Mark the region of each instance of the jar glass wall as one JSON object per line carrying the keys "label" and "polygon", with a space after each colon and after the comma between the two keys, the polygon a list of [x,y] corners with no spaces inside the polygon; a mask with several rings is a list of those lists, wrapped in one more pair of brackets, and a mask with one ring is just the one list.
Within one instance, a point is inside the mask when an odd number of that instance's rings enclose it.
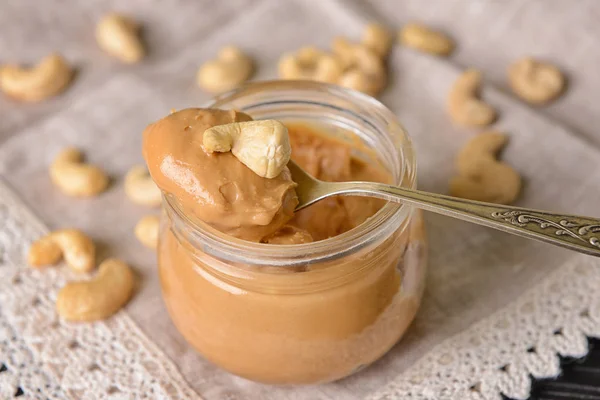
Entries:
{"label": "jar glass wall", "polygon": [[[405,205],[388,204],[361,225],[340,235],[321,241],[296,245],[272,245],[249,242],[233,238],[188,217],[175,201],[166,196],[158,252],[160,276],[164,300],[173,322],[190,344],[209,360],[232,373],[257,381],[282,384],[317,383],[342,378],[375,361],[398,341],[414,317],[422,296],[425,270],[424,243],[420,213]],[[415,160],[410,140],[391,112],[374,99],[352,91],[321,83],[284,81],[252,84],[217,98],[210,107],[241,110],[256,119],[277,119],[283,122],[308,123],[322,127],[324,132],[351,143],[361,142],[354,156],[378,164],[389,171],[396,185],[415,187]]]}

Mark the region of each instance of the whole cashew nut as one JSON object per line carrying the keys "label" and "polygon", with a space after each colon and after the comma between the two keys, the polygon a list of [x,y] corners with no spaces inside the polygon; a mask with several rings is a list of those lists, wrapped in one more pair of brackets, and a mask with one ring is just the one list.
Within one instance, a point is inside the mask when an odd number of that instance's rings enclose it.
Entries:
{"label": "whole cashew nut", "polygon": [[16,99],[29,102],[37,102],[56,95],[65,90],[72,78],[73,72],[71,68],[63,57],[58,54],[51,54],[43,59],[40,63],[31,68],[26,68],[16,65],[7,65],[0,67],[0,89],[9,96]]}
{"label": "whole cashew nut", "polygon": [[332,55],[312,47],[303,47],[294,54],[286,54],[281,57],[278,66],[279,77],[282,79],[305,80],[311,80],[329,83],[336,83],[342,74],[342,67],[339,60]]}
{"label": "whole cashew nut", "polygon": [[364,45],[352,43],[343,38],[339,37],[332,42],[332,48],[335,54],[342,60],[345,70],[338,82],[339,85],[363,92],[372,96],[377,95],[385,86],[387,82],[387,76],[384,64],[377,54]]}
{"label": "whole cashew nut", "polygon": [[225,152],[229,151],[250,169],[260,176],[268,178],[273,178],[279,175],[289,161],[291,153],[288,130],[281,122],[274,120],[260,120],[256,121],[240,122],[215,126],[206,130],[203,136],[203,147],[208,152]]}
{"label": "whole cashew nut", "polygon": [[95,256],[95,246],[92,240],[82,232],[76,229],[63,229],[52,232],[33,243],[30,247],[28,254],[28,261],[31,266],[37,267],[47,265],[56,264],[63,257],[69,267],[78,272],[88,272],[94,268]]}
{"label": "whole cashew nut", "polygon": [[[331,44],[332,51],[338,58],[341,61],[343,69],[346,70],[356,64],[356,56],[355,52],[361,47],[367,47],[360,44],[354,43],[350,41],[344,37],[335,37]],[[371,56],[376,53],[371,51]]]}
{"label": "whole cashew nut", "polygon": [[402,45],[435,55],[446,56],[450,54],[454,48],[454,42],[447,36],[439,32],[435,31],[424,25],[416,23],[409,23],[400,30],[398,38]]}
{"label": "whole cashew nut", "polygon": [[557,97],[562,93],[565,86],[565,78],[559,69],[553,65],[535,60],[529,57],[526,57],[512,64],[508,70],[508,77],[510,85],[514,93],[524,100],[532,104],[543,104],[549,102]]}
{"label": "whole cashew nut", "polygon": [[391,48],[393,40],[393,37],[387,28],[382,25],[375,23],[368,24],[363,32],[361,43],[370,49],[382,59],[387,57]]}
{"label": "whole cashew nut", "polygon": [[357,69],[353,69],[345,73],[339,81],[339,85],[345,87],[365,93],[371,96],[376,96],[380,89],[380,85],[374,85],[372,79],[367,75],[363,72]]}
{"label": "whole cashew nut", "polygon": [[511,167],[505,163],[499,161],[495,158],[499,152],[506,144],[508,139],[506,135],[496,132],[486,132],[478,135],[469,141],[459,153],[456,160],[459,174],[450,181],[450,195],[474,200],[505,204],[511,204],[518,196],[521,189],[521,176]]}
{"label": "whole cashew nut", "polygon": [[156,249],[158,241],[159,229],[160,220],[158,216],[153,215],[149,215],[144,217],[136,224],[134,232],[138,240],[145,246],[149,248]]}
{"label": "whole cashew nut", "polygon": [[69,321],[92,321],[105,319],[117,312],[126,304],[132,295],[135,283],[134,274],[128,265],[117,259],[108,259],[99,266],[99,272],[92,280],[68,283],[59,291],[56,303],[56,310],[61,317]]}
{"label": "whole cashew nut", "polygon": [[96,195],[105,190],[109,183],[109,179],[103,170],[96,166],[83,163],[83,155],[78,149],[70,147],[60,152],[53,162],[50,167],[50,175],[53,183],[61,189],[66,195],[87,197]]}
{"label": "whole cashew nut", "polygon": [[139,27],[132,19],[122,15],[111,13],[102,18],[96,27],[96,39],[98,44],[104,51],[126,63],[135,63],[141,60],[145,54],[145,49],[138,35]]}
{"label": "whole cashew nut", "polygon": [[125,182],[124,186],[127,197],[135,203],[142,205],[155,207],[160,206],[162,199],[162,193],[150,176],[145,166],[142,165],[138,165],[131,168],[125,176]]}
{"label": "whole cashew nut", "polygon": [[218,93],[233,89],[244,82],[249,79],[253,71],[253,64],[252,59],[235,46],[228,46],[221,49],[218,54],[216,59],[204,63],[199,69],[197,75],[197,84],[203,89],[212,93]]}
{"label": "whole cashew nut", "polygon": [[489,105],[478,98],[482,81],[482,75],[480,71],[473,69],[468,69],[456,80],[451,89],[448,98],[448,111],[452,119],[457,123],[465,126],[476,127],[486,126],[492,123],[496,117],[496,111]]}

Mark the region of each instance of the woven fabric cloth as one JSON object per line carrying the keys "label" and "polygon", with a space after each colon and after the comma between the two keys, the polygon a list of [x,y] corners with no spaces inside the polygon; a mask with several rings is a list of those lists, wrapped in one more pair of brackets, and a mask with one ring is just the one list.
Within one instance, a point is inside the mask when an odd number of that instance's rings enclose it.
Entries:
{"label": "woven fabric cloth", "polygon": [[[530,374],[539,378],[559,373],[557,354],[579,356],[587,353],[585,335],[600,336],[600,263],[595,259],[433,214],[426,215],[430,244],[429,273],[423,305],[408,335],[379,362],[352,377],[331,384],[298,388],[271,387],[253,383],[218,370],[191,349],[171,324],[161,299],[154,255],[137,243],[131,232],[137,220],[150,211],[124,200],[123,175],[133,165],[141,162],[141,132],[147,123],[166,115],[170,109],[202,105],[210,98],[194,85],[197,66],[214,56],[221,46],[233,43],[248,51],[257,61],[256,79],[275,79],[278,56],[308,43],[326,48],[336,34],[358,39],[365,22],[377,20],[396,28],[411,20],[424,21],[453,35],[459,46],[451,58],[442,59],[395,46],[389,61],[391,83],[379,98],[400,117],[417,148],[419,188],[446,193],[456,151],[478,131],[454,127],[445,111],[446,92],[465,67],[479,67],[485,75],[484,97],[501,115],[494,127],[512,137],[503,157],[523,175],[526,184],[517,205],[597,216],[600,191],[600,117],[596,101],[600,92],[600,49],[595,44],[600,32],[600,2],[581,0],[575,5],[563,0],[501,1],[435,0],[422,1],[262,0],[195,1],[129,2],[82,1],[78,2],[4,0],[0,6],[0,62],[34,62],[52,51],[59,51],[79,69],[74,83],[63,96],[38,104],[20,104],[0,97],[0,267],[0,382],[0,398],[9,398],[20,389],[30,398],[136,398],[144,394],[152,398],[193,399],[379,399],[497,399],[503,393],[513,398],[527,398]],[[101,245],[100,256],[118,256],[132,264],[141,276],[141,288],[126,310],[107,322],[81,325],[65,324],[57,319],[52,305],[58,288],[69,275],[65,269],[49,269],[41,273],[27,269],[22,259],[28,244],[46,230],[73,225],[90,233]],[[111,189],[97,198],[82,200],[67,198],[49,183],[48,166],[56,152],[68,145],[77,145],[114,177]],[[557,63],[570,79],[565,95],[548,107],[534,108],[513,97],[506,82],[506,68],[513,61],[528,54]],[[125,66],[103,54],[94,41],[94,24],[107,10],[126,12],[142,22],[150,55],[141,65]]]}

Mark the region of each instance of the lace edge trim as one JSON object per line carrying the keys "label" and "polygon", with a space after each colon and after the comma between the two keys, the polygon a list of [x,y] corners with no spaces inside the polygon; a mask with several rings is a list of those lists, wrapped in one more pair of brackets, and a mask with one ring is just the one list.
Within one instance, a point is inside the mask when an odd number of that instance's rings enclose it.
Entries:
{"label": "lace edge trim", "polygon": [[517,399],[526,399],[530,396],[531,386],[530,376],[537,378],[553,378],[561,373],[559,356],[582,358],[589,352],[587,337],[600,337],[600,263],[588,256],[578,255],[566,264],[560,267],[539,284],[526,292],[513,302],[437,345],[406,371],[395,378],[382,389],[370,396],[368,400],[395,400],[486,399],[501,400],[503,395]]}
{"label": "lace edge trim", "polygon": [[[121,334],[136,338],[141,343],[143,348],[153,357],[161,361],[161,374],[166,372],[168,375],[167,379],[163,376],[157,377],[159,380],[167,380],[179,393],[184,395],[188,399],[202,400],[201,396],[193,390],[185,380],[175,365],[141,329],[124,309],[110,318],[116,323],[110,328],[114,332],[116,337],[121,337]],[[35,230],[40,236],[50,231],[48,228],[41,220],[28,206],[23,203],[15,192],[0,177],[0,198],[17,218]],[[150,371],[147,372],[152,375]]]}

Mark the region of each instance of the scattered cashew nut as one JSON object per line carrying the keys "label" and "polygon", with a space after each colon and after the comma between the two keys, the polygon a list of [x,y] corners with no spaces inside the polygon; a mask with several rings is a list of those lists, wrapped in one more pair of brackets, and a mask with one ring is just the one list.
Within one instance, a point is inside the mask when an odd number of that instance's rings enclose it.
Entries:
{"label": "scattered cashew nut", "polygon": [[511,204],[518,196],[521,189],[521,177],[511,166],[496,159],[498,153],[506,144],[509,138],[505,135],[497,132],[487,132],[478,135],[471,139],[459,153],[456,160],[459,174],[450,180],[450,195],[474,200],[505,204]]}
{"label": "scattered cashew nut", "polygon": [[335,55],[340,61],[344,70],[346,70],[354,65],[356,60],[355,53],[356,50],[361,47],[367,47],[360,44],[355,43],[350,41],[344,37],[338,36],[333,39],[331,46],[332,51]]}
{"label": "scattered cashew nut", "polygon": [[149,215],[144,217],[136,224],[135,229],[135,235],[140,242],[145,246],[149,248],[155,249],[157,247],[160,221],[159,217],[154,215]]}
{"label": "scattered cashew nut", "polygon": [[67,283],[58,294],[56,304],[56,310],[61,317],[69,321],[92,321],[105,319],[117,312],[126,304],[132,295],[135,283],[135,277],[129,266],[120,260],[112,258],[105,261],[100,265],[98,273],[92,280]]}
{"label": "scattered cashew nut", "polygon": [[141,60],[145,54],[145,49],[138,35],[139,28],[138,24],[128,17],[118,14],[112,13],[103,17],[97,25],[96,30],[96,39],[98,44],[104,51],[126,63],[135,63]]}
{"label": "scattered cashew nut", "polygon": [[289,162],[291,151],[288,130],[281,122],[274,120],[260,120],[256,121],[240,122],[215,126],[206,130],[203,136],[203,146],[207,152],[225,152],[229,151],[250,169],[260,176],[268,178],[273,178],[279,175]]}
{"label": "scattered cashew nut", "polygon": [[478,127],[486,126],[492,123],[496,117],[496,111],[489,105],[478,98],[482,81],[482,75],[480,71],[473,69],[468,69],[456,80],[451,89],[448,98],[448,111],[452,119],[457,123],[465,126]]}
{"label": "scattered cashew nut", "polygon": [[94,268],[95,256],[95,246],[92,240],[82,232],[76,229],[63,229],[52,232],[33,243],[30,247],[28,254],[28,261],[31,266],[37,267],[47,265],[56,264],[63,257],[69,267],[78,272],[88,272]]}
{"label": "scattered cashew nut", "polygon": [[135,203],[142,205],[155,207],[160,205],[162,201],[162,193],[150,176],[145,166],[141,165],[138,165],[131,168],[125,177],[125,182],[124,186],[127,197]]}
{"label": "scattered cashew nut", "polygon": [[253,63],[252,59],[235,46],[226,46],[219,51],[216,59],[204,63],[199,69],[197,75],[197,84],[203,89],[212,93],[218,93],[233,89],[244,82],[249,79],[253,71]]}
{"label": "scattered cashew nut", "polygon": [[19,100],[30,102],[37,102],[56,95],[65,90],[72,78],[73,72],[71,68],[63,57],[58,54],[51,54],[43,59],[40,63],[31,68],[26,68],[16,65],[6,65],[0,67],[0,89],[9,96]]}
{"label": "scattered cashew nut", "polygon": [[338,82],[339,85],[363,92],[372,96],[377,95],[385,86],[387,82],[387,76],[384,65],[380,57],[369,48],[364,45],[349,42],[344,38],[339,37],[334,39],[332,46],[334,52],[342,62],[345,70]]}
{"label": "scattered cashew nut", "polygon": [[388,56],[393,41],[393,37],[387,28],[382,25],[375,23],[368,24],[363,32],[361,43],[373,51],[382,59]]}
{"label": "scattered cashew nut", "polygon": [[53,162],[50,167],[50,175],[53,183],[61,189],[66,194],[72,196],[90,197],[98,194],[105,190],[108,185],[109,181],[108,177],[103,170],[96,166],[87,164],[83,162],[83,154],[76,148],[69,147],[59,153]]}
{"label": "scattered cashew nut", "polygon": [[447,36],[424,25],[416,23],[409,23],[402,28],[399,33],[398,38],[402,45],[435,55],[446,56],[450,54],[454,48],[454,42]]}
{"label": "scattered cashew nut", "polygon": [[510,85],[514,93],[524,100],[532,104],[543,104],[549,102],[559,96],[562,92],[565,86],[565,78],[559,69],[553,65],[541,62],[529,57],[514,62],[508,69],[508,77]]}
{"label": "scattered cashew nut", "polygon": [[279,77],[282,79],[307,80],[311,80],[329,83],[336,83],[342,74],[342,67],[339,60],[332,55],[312,47],[305,47],[292,54],[286,54],[281,57],[278,66]]}

